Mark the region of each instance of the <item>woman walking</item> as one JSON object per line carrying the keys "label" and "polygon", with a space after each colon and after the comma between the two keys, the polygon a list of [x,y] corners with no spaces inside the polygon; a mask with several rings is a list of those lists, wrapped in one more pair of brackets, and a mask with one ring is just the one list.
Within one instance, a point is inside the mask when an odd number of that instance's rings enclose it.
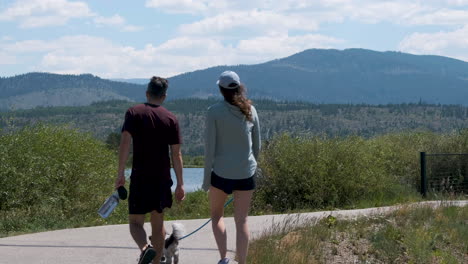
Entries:
{"label": "woman walking", "polygon": [[224,100],[210,107],[207,114],[205,137],[205,163],[203,189],[209,193],[213,233],[217,244],[221,259],[219,263],[224,264],[229,262],[227,255],[227,239],[226,230],[223,218],[226,199],[228,195],[234,193],[234,215],[236,227],[236,251],[239,264],[246,264],[249,239],[247,220],[249,210],[255,184],[255,174],[260,147],[260,132],[259,121],[256,110],[245,96],[245,88],[237,74],[232,71],[226,71],[221,74],[217,83]]}

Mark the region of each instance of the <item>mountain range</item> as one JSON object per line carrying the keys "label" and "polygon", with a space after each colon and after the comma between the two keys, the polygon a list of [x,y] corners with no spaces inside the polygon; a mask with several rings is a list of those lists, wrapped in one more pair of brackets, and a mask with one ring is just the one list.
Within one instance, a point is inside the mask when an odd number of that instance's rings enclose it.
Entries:
{"label": "mountain range", "polygon": [[[408,103],[421,102],[441,104],[453,104],[468,105],[468,62],[440,56],[428,55],[415,55],[398,52],[383,52],[361,49],[334,50],[310,49],[288,57],[254,65],[219,66],[182,74],[169,78],[170,87],[168,92],[171,99],[192,97],[205,98],[220,95],[215,84],[220,73],[229,69],[237,72],[247,88],[249,97],[293,101],[305,101],[317,103],[371,104]],[[0,109],[25,109],[40,106],[58,106],[87,105],[93,102],[113,100],[143,101],[146,81],[142,79],[130,79],[106,80],[90,74],[74,75],[62,75],[47,73],[29,73],[21,75],[0,78]]]}

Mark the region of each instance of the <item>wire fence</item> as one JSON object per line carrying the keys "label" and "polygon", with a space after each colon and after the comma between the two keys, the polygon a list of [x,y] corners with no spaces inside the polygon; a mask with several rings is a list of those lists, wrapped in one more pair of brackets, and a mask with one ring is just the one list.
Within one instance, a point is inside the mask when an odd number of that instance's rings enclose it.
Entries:
{"label": "wire fence", "polygon": [[421,192],[424,197],[429,193],[468,194],[468,153],[440,153],[428,154],[424,152],[420,152],[421,176]]}

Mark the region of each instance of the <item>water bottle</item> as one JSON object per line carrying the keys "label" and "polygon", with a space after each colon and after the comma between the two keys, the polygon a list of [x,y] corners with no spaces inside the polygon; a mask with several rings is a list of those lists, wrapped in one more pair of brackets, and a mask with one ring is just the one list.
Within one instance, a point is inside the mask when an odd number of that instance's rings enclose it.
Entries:
{"label": "water bottle", "polygon": [[119,196],[117,191],[115,191],[111,196],[107,198],[103,205],[99,208],[98,213],[102,218],[107,218],[112,212],[119,203]]}
{"label": "water bottle", "polygon": [[[127,197],[127,193],[126,189],[122,186],[120,186],[111,196],[107,198],[103,205],[99,208],[98,213],[102,218],[107,218],[113,211],[118,204],[120,199],[125,200]],[[130,174],[126,174],[128,175],[125,175],[126,180],[130,179]]]}

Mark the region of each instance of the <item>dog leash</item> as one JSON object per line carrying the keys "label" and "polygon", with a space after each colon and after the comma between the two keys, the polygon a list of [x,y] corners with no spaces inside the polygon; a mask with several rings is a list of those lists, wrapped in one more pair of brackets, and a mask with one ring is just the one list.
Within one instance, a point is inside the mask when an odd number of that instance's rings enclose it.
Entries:
{"label": "dog leash", "polygon": [[[212,219],[210,218],[208,221],[198,228],[189,234],[185,236],[184,236],[178,240],[182,240],[192,235],[200,230],[209,223]],[[226,208],[234,199],[234,197],[230,197],[232,198],[225,203],[224,208]]]}

